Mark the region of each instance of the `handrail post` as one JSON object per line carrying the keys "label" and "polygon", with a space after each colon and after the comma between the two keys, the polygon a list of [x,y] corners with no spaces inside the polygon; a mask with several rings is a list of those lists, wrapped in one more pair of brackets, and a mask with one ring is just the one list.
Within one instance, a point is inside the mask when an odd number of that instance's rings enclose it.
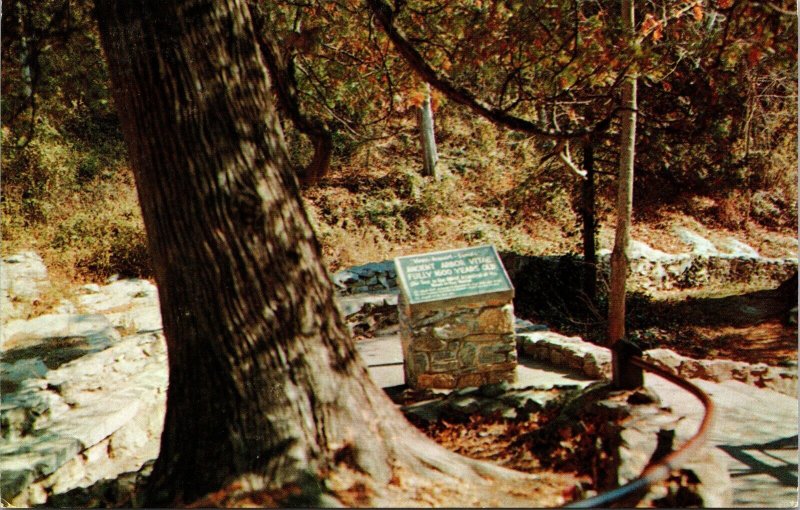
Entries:
{"label": "handrail post", "polygon": [[633,357],[641,358],[643,351],[639,346],[628,340],[622,339],[612,345],[612,382],[614,387],[618,389],[634,389],[642,387],[644,383],[643,369],[631,362]]}

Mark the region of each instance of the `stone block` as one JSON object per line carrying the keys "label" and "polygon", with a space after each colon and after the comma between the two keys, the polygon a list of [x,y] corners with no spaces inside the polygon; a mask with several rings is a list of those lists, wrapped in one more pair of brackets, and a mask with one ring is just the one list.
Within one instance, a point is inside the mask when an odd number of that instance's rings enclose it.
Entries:
{"label": "stone block", "polygon": [[467,367],[473,367],[476,365],[478,348],[474,343],[467,342],[463,342],[460,346],[458,353],[458,359],[459,363],[462,368]]}
{"label": "stone block", "polygon": [[487,383],[492,384],[507,382],[512,383],[516,381],[516,373],[515,369],[510,371],[491,371],[486,374],[487,378]]}
{"label": "stone block", "polygon": [[459,367],[458,361],[454,359],[443,360],[431,363],[431,367],[430,371],[436,373],[452,372],[457,370]]}
{"label": "stone block", "polygon": [[570,353],[572,354],[567,356],[567,366],[572,369],[582,371],[584,362],[584,357],[574,353]]}
{"label": "stone block", "polygon": [[[443,310],[434,311],[434,310],[418,313],[413,313],[411,309],[406,305],[406,308],[404,314],[408,319],[408,325],[412,331],[428,326],[436,325],[442,322],[453,315]],[[401,292],[401,299],[403,295]]]}
{"label": "stone block", "polygon": [[420,352],[414,352],[410,358],[412,362],[409,367],[412,373],[422,373],[427,372],[431,370],[431,366],[429,358],[427,354]]}
{"label": "stone block", "polygon": [[[466,340],[477,343],[495,343],[508,337],[508,335],[486,334],[473,334],[466,337]],[[513,342],[512,338],[509,342]]]}
{"label": "stone block", "polygon": [[731,360],[713,360],[705,364],[705,371],[708,379],[719,382],[732,379],[741,380],[748,367],[746,363],[742,362],[738,362]]}
{"label": "stone block", "polygon": [[468,373],[459,376],[457,382],[457,387],[461,388],[468,387],[474,387],[483,385],[487,383],[487,378],[485,374],[477,373]]}
{"label": "stone block", "polygon": [[493,307],[483,309],[478,317],[477,324],[477,329],[484,334],[506,334],[514,332],[514,317],[512,304],[507,304],[501,307]]}
{"label": "stone block", "polygon": [[445,340],[431,336],[422,335],[412,340],[410,347],[412,350],[429,352],[434,351],[440,351],[447,348],[448,344]]}
{"label": "stone block", "polygon": [[681,364],[686,358],[668,349],[659,348],[646,351],[643,356],[646,361],[650,361],[658,366],[667,370],[675,374],[679,373],[679,371]]}
{"label": "stone block", "polygon": [[487,364],[476,367],[476,372],[485,373],[497,371],[515,371],[517,364],[513,362],[503,362],[501,363]]}
{"label": "stone block", "polygon": [[478,364],[482,365],[487,364],[503,363],[507,361],[507,354],[509,351],[504,344],[490,344],[488,345],[482,345],[478,351]]}
{"label": "stone block", "polygon": [[444,340],[459,339],[467,336],[474,332],[474,323],[471,323],[462,319],[461,321],[455,322],[433,327],[432,331],[435,338]]}
{"label": "stone block", "polygon": [[441,373],[439,374],[420,374],[416,379],[416,384],[411,385],[417,388],[429,388],[450,389],[454,389],[456,386],[456,379],[454,375],[445,373]]}
{"label": "stone block", "polygon": [[430,371],[435,372],[440,372],[453,371],[458,369],[457,353],[453,351],[444,350],[431,353],[430,356],[431,361],[430,366]]}
{"label": "stone block", "polygon": [[610,367],[604,367],[598,364],[596,359],[591,355],[584,358],[584,363],[582,367],[582,371],[587,377],[599,379],[607,376],[610,371]]}
{"label": "stone block", "polygon": [[516,349],[511,349],[511,350],[507,352],[507,361],[510,362],[517,363],[517,353]]}

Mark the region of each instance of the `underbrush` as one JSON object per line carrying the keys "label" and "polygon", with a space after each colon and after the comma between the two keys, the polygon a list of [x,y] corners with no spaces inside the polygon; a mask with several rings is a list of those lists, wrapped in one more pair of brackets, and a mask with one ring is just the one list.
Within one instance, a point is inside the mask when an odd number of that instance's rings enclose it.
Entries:
{"label": "underbrush", "polygon": [[3,186],[2,219],[3,253],[32,248],[41,255],[50,271],[59,279],[73,280],[101,280],[113,275],[146,277],[151,275],[145,234],[132,177],[124,164],[122,142],[112,134],[96,134],[96,143],[67,136],[44,123],[33,140],[18,147],[7,142],[3,155]]}
{"label": "underbrush", "polygon": [[[304,191],[304,199],[330,270],[412,253],[485,244],[522,255],[579,254],[581,247],[579,215],[581,181],[549,154],[550,145],[503,129],[451,107],[436,114],[442,179],[438,181],[420,175],[422,163],[413,119],[401,119],[397,135],[372,143],[354,144],[346,154],[337,154],[328,175],[317,186]],[[58,129],[43,119],[33,139],[22,144],[9,130],[4,130],[2,219],[3,253],[25,248],[39,251],[48,265],[73,280],[101,280],[113,275],[152,276],[135,188],[124,158],[124,146],[112,120],[101,118],[76,117]],[[643,239],[656,247],[670,235],[665,228],[677,211],[688,211],[711,228],[724,228],[769,241],[770,231],[787,232],[796,222],[796,201],[786,201],[787,193],[796,188],[795,158],[781,150],[770,156],[774,161],[770,175],[764,175],[755,191],[740,190],[726,198],[694,197],[678,206],[660,207],[658,212],[637,210],[638,225],[653,225],[659,239]],[[597,211],[599,248],[611,248],[613,179],[602,175],[598,181]],[[294,152],[303,152],[302,144],[296,144]],[[767,245],[755,248],[776,251]]]}
{"label": "underbrush", "polygon": [[[563,169],[540,164],[541,150],[532,140],[514,133],[498,129],[483,120],[457,116],[441,119],[447,130],[443,132],[439,144],[441,180],[420,176],[421,155],[415,141],[409,141],[408,137],[396,137],[382,144],[356,151],[348,162],[335,166],[320,185],[305,192],[305,198],[328,264],[333,269],[423,251],[453,248],[477,244],[493,244],[499,249],[525,254],[541,254],[576,250],[579,244],[575,213],[572,208],[572,178]],[[536,191],[537,180],[543,183],[541,192]]]}

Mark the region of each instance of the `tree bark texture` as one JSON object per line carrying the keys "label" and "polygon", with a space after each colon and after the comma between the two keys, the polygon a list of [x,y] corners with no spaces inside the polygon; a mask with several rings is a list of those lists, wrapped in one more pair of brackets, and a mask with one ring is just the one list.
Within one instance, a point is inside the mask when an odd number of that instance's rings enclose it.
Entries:
{"label": "tree bark texture", "polygon": [[[616,209],[617,220],[614,246],[611,259],[611,278],[609,306],[608,341],[610,346],[625,337],[625,305],[627,276],[629,264],[630,227],[632,211],[634,162],[635,155],[637,92],[637,76],[631,72],[625,79],[622,86],[621,113],[620,157]],[[632,40],[635,36],[634,13],[634,0],[623,0],[622,5],[623,25]],[[614,374],[615,381],[618,375]]]}
{"label": "tree bark texture", "polygon": [[438,159],[437,147],[436,147],[434,126],[433,113],[431,102],[431,92],[430,85],[426,84],[425,98],[419,109],[418,114],[420,137],[423,155],[423,175],[439,180],[440,176],[437,169]]}
{"label": "tree bark texture", "polygon": [[170,382],[160,454],[151,477],[147,503],[161,505],[191,501],[234,480],[252,489],[278,487],[304,476],[321,477],[338,451],[348,450],[356,468],[385,483],[391,476],[393,437],[414,432],[384,394],[374,385],[359,359],[336,306],[330,281],[298,192],[271,97],[268,78],[246,6],[238,0],[129,1],[99,0],[96,5],[103,46],[109,63],[114,94],[135,176],[158,286],[168,348]]}
{"label": "tree bark texture", "polygon": [[258,5],[251,4],[256,10],[251,12],[258,41],[265,63],[270,74],[273,89],[276,94],[279,106],[284,115],[289,118],[296,128],[310,139],[314,149],[314,153],[310,162],[303,168],[297,169],[300,182],[302,186],[314,186],[328,171],[333,150],[333,139],[331,131],[320,119],[310,117],[301,112],[293,57],[279,47],[278,42],[270,36],[264,14],[258,10]]}

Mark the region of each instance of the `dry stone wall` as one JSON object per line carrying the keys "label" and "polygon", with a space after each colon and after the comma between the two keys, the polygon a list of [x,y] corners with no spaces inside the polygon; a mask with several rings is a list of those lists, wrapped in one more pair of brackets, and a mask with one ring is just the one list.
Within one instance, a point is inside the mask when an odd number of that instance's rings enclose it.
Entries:
{"label": "dry stone wall", "polygon": [[[644,352],[643,359],[686,379],[696,378],[717,382],[732,380],[740,381],[753,386],[770,389],[791,396],[798,395],[798,373],[796,363],[783,367],[772,367],[762,363],[752,364],[730,360],[699,360],[683,356],[668,349],[652,349]],[[519,352],[539,361],[581,372],[589,378],[611,378],[611,354],[609,349],[585,341],[578,337],[569,337],[550,331],[536,331],[517,334],[517,344]]]}
{"label": "dry stone wall", "polygon": [[740,381],[753,386],[770,389],[789,396],[794,396],[798,395],[797,363],[782,367],[775,367],[760,363],[753,364],[725,359],[715,360],[699,360],[683,356],[668,349],[652,349],[644,352],[643,359],[650,362],[684,378],[696,378],[718,382],[730,380]]}
{"label": "dry stone wall", "polygon": [[517,359],[515,342],[513,306],[507,299],[485,300],[478,299],[472,303],[438,307],[438,308],[415,314],[400,295],[399,316],[406,382],[414,388],[459,388],[514,380]]}
{"label": "dry stone wall", "polygon": [[353,267],[337,272],[332,275],[332,279],[336,287],[340,294],[347,295],[371,292],[397,292],[398,288],[396,269],[393,261],[381,261],[383,262],[370,263]]}
{"label": "dry stone wall", "polygon": [[[633,240],[631,244],[630,259],[629,290],[654,291],[695,288],[707,286],[722,286],[739,283],[756,284],[765,287],[776,286],[790,278],[799,269],[797,256],[790,257],[770,258],[760,256],[751,248],[747,250],[741,247],[727,251],[702,245],[704,249],[696,249],[691,252],[672,254],[655,249],[642,242]],[[531,273],[546,275],[551,278],[563,278],[562,272],[566,267],[574,271],[582,259],[578,256],[573,256],[574,264],[565,264],[566,256],[539,256],[533,257],[521,256],[511,253],[505,253],[502,258],[506,269],[518,288],[517,279]],[[610,252],[602,249],[598,254],[598,279],[608,282],[610,274]]]}

